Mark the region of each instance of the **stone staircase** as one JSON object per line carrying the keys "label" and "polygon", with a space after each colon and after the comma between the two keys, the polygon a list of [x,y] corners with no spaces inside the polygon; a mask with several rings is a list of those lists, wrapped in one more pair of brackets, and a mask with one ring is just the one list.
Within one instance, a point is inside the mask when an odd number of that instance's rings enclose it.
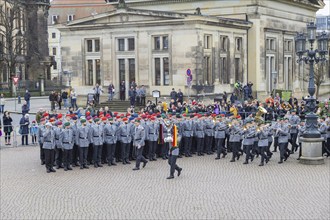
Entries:
{"label": "stone staircase", "polygon": [[[100,104],[96,106],[96,109],[98,109],[102,107],[108,106],[111,111],[114,112],[118,112],[123,113],[127,112],[127,110],[130,106],[130,101],[124,100],[126,101],[117,100],[113,100],[111,101],[101,102]],[[143,106],[135,106],[135,111],[139,111]]]}

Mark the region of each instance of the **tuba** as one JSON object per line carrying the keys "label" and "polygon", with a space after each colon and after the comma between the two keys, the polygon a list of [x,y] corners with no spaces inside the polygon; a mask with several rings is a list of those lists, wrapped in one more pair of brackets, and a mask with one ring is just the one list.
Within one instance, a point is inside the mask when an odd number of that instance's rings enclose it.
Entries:
{"label": "tuba", "polygon": [[258,112],[256,113],[255,120],[257,123],[263,123],[264,121],[263,117],[262,116],[267,113],[267,110],[261,106],[258,107]]}

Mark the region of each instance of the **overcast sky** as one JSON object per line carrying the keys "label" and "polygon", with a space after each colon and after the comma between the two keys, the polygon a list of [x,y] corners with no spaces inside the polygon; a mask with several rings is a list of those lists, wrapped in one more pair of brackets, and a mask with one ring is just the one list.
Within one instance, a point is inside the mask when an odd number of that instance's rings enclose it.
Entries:
{"label": "overcast sky", "polygon": [[330,0],[324,0],[325,4],[326,4],[325,7],[317,12],[318,15],[330,15]]}

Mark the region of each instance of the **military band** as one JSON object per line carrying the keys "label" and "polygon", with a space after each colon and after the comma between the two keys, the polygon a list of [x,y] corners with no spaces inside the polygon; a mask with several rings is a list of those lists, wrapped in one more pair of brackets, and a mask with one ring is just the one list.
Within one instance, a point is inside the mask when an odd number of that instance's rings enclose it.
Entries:
{"label": "military band", "polygon": [[[101,163],[116,166],[116,161],[121,161],[124,165],[129,164],[131,160],[136,159],[134,170],[139,170],[141,161],[144,168],[148,161],[156,161],[158,156],[168,161],[170,168],[170,175],[168,179],[173,179],[175,170],[180,175],[182,169],[175,164],[180,155],[180,151],[183,156],[190,157],[194,154],[200,156],[216,154],[215,160],[225,157],[228,153],[232,153],[230,162],[236,162],[245,154],[243,164],[248,164],[260,155],[260,161],[259,166],[263,166],[271,160],[273,154],[270,149],[273,143],[275,153],[278,148],[280,157],[278,164],[286,162],[290,155],[298,151],[298,160],[301,156],[301,139],[306,129],[305,122],[299,118],[294,111],[282,118],[278,118],[274,121],[264,121],[259,117],[248,116],[243,120],[239,117],[199,113],[185,114],[162,114],[158,113],[148,114],[143,113],[130,115],[114,113],[113,116],[107,115],[99,115],[92,118],[88,113],[78,120],[77,115],[67,115],[63,121],[61,115],[49,118],[49,115],[44,115],[40,122],[37,136],[40,147],[40,155],[41,165],[45,164],[47,172],[55,172],[53,165],[58,169],[62,168],[66,171],[72,170],[72,166],[80,166],[80,169],[88,169],[91,164],[96,168],[103,167]],[[330,116],[319,118],[319,130],[323,139],[323,152],[326,156],[330,155]]]}

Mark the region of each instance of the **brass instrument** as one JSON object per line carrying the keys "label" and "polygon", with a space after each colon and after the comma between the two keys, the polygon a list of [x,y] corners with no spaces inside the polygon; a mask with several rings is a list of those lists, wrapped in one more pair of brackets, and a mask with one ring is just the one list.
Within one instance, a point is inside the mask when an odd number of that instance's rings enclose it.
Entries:
{"label": "brass instrument", "polygon": [[257,123],[263,123],[264,121],[263,117],[262,116],[267,113],[267,110],[261,106],[258,107],[258,112],[256,113],[255,120]]}

